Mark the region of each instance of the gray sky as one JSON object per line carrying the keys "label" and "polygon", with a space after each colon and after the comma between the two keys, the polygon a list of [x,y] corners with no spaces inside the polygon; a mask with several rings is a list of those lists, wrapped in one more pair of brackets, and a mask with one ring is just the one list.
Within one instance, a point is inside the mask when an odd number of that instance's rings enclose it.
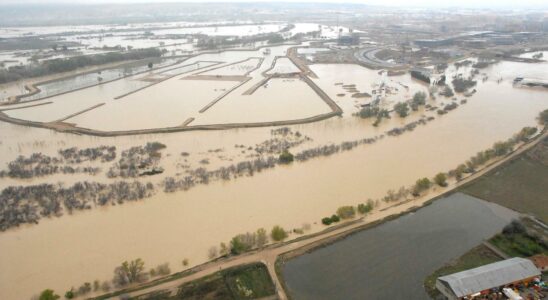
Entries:
{"label": "gray sky", "polygon": [[213,0],[209,1],[197,0],[2,0],[3,4],[28,3],[66,3],[75,4],[79,3],[84,4],[109,3],[149,3],[154,2],[158,3],[165,2],[298,2],[302,2],[353,3],[357,3],[373,5],[394,6],[403,6],[408,7],[419,6],[446,7],[450,6],[461,7],[466,7],[499,8],[503,7],[508,8],[526,8],[541,7],[548,8],[548,0],[458,0],[346,0],[342,1],[328,0],[286,0],[282,1],[262,0]]}

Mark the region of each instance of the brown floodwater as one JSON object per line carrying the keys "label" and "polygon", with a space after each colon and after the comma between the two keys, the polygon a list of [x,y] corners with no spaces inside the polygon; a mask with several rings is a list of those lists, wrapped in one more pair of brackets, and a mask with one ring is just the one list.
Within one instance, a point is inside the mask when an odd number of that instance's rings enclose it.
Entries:
{"label": "brown floodwater", "polygon": [[[32,225],[0,233],[0,299],[24,299],[46,288],[52,288],[61,293],[86,281],[111,279],[115,266],[127,259],[143,258],[148,268],[168,261],[175,272],[182,269],[181,261],[187,257],[192,265],[207,261],[207,248],[228,240],[236,234],[278,224],[287,229],[301,227],[303,223],[311,223],[313,232],[320,229],[319,219],[331,214],[341,205],[361,203],[368,198],[382,197],[388,190],[411,184],[419,177],[430,176],[454,167],[479,151],[491,146],[494,142],[508,138],[523,127],[536,125],[535,118],[541,110],[548,108],[548,94],[547,90],[513,87],[511,81],[516,76],[538,76],[548,78],[547,64],[526,64],[503,62],[482,70],[490,79],[478,82],[477,91],[467,103],[423,126],[397,137],[387,137],[374,144],[361,146],[351,151],[261,172],[251,177],[240,178],[229,182],[214,182],[206,186],[198,186],[188,191],[166,194],[162,192],[144,201],[77,213],[53,219],[42,219],[39,225]],[[134,145],[142,145],[148,141],[160,141],[167,145],[163,161],[168,176],[178,171],[176,164],[182,162],[180,151],[188,151],[192,162],[211,155],[206,150],[220,148],[236,161],[245,158],[233,144],[253,145],[270,137],[270,128],[257,128],[201,132],[183,132],[174,134],[102,138],[64,134],[49,130],[30,128],[0,123],[0,161],[2,165],[19,155],[37,152],[53,154],[60,148],[76,146],[116,145],[120,151]],[[401,89],[383,94],[382,101],[390,103],[411,97],[415,90],[428,90],[426,86],[412,79],[408,75],[388,77],[357,65],[312,65],[312,70],[320,77],[314,81],[344,108],[344,116],[315,123],[289,126],[314,139],[292,150],[296,152],[309,147],[373,136],[432,112],[420,111],[403,120],[396,117],[383,121],[379,127],[370,126],[371,120],[361,120],[352,116],[357,104],[372,100],[335,96],[345,91],[337,83],[356,84],[358,90],[369,92],[382,82]],[[450,99],[439,97],[430,104],[449,103]],[[228,161],[216,160],[214,165],[228,164]],[[75,175],[83,180],[90,179],[84,175]],[[0,187],[9,183],[0,179]],[[501,83],[495,82],[500,76],[504,79]],[[179,84],[190,81],[172,80]],[[227,97],[214,106],[224,104]],[[271,65],[265,60],[262,67]],[[399,82],[409,87],[408,92]],[[256,93],[268,92],[267,88]]]}

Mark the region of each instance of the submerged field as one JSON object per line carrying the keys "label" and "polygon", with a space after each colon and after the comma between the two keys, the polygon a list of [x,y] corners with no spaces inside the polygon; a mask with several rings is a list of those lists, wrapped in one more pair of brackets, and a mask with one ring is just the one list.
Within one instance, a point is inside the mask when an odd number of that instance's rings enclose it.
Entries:
{"label": "submerged field", "polygon": [[[259,86],[256,92],[245,92],[262,82],[265,77],[263,73],[269,70],[275,74],[296,73],[301,72],[284,54],[290,46],[269,47],[271,54],[263,54],[262,49],[251,51],[232,51],[199,55],[188,59],[170,60],[149,71],[146,65],[122,75],[118,69],[84,75],[79,78],[68,78],[36,85],[37,93],[21,98],[22,103],[2,106],[0,110],[9,118],[39,123],[47,128],[82,128],[100,133],[133,131],[175,128],[182,130],[186,127],[197,125],[202,126],[236,124],[232,127],[257,126],[252,124],[278,125],[270,122],[296,122],[334,112],[314,90],[299,77],[272,79]],[[128,122],[128,115],[133,122]]]}

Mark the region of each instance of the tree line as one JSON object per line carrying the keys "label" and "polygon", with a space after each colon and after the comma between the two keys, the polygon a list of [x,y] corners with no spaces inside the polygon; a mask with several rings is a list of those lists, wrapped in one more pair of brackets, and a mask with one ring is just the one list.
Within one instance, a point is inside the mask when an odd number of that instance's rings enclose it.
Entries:
{"label": "tree line", "polygon": [[35,64],[19,66],[12,66],[6,69],[0,69],[0,83],[5,83],[22,79],[44,76],[57,73],[72,71],[82,67],[91,66],[95,66],[110,63],[131,60],[137,60],[149,58],[156,58],[162,56],[162,51],[155,48],[148,48],[146,49],[139,49],[126,52],[111,52],[102,54],[86,55],[48,60]]}

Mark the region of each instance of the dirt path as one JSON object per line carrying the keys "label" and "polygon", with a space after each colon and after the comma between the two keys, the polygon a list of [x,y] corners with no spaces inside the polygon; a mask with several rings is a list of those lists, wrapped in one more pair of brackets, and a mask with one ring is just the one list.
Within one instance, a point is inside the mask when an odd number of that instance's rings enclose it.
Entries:
{"label": "dirt path", "polygon": [[343,238],[349,234],[363,229],[369,224],[375,221],[379,221],[389,216],[402,213],[423,205],[431,200],[453,191],[457,188],[462,186],[478,178],[531,148],[548,135],[546,131],[534,140],[522,145],[516,150],[507,156],[486,166],[482,169],[457,182],[453,182],[444,188],[435,188],[427,194],[410,201],[404,201],[404,204],[390,206],[388,209],[375,211],[366,217],[340,225],[339,227],[331,227],[321,232],[304,237],[285,243],[270,245],[262,249],[249,252],[241,255],[209,262],[194,268],[194,273],[190,275],[150,287],[137,291],[127,293],[133,297],[159,290],[169,290],[176,292],[178,286],[188,282],[214,273],[220,270],[248,263],[261,262],[266,265],[270,275],[274,281],[279,299],[288,299],[283,287],[275,271],[275,263],[278,256],[284,254],[297,250],[298,254],[333,240]]}

